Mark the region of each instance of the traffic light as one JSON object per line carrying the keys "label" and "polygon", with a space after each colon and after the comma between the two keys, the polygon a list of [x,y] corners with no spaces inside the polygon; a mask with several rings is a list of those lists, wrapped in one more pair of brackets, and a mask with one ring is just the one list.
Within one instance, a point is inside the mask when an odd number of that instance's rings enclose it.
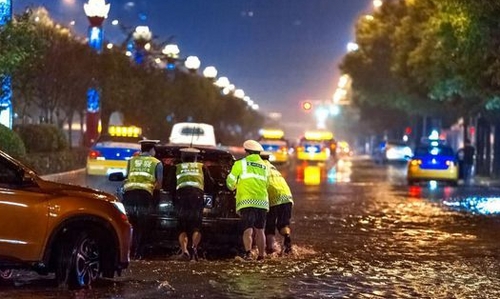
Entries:
{"label": "traffic light", "polygon": [[312,108],[312,103],[308,101],[305,101],[301,103],[302,109],[305,111],[310,111]]}

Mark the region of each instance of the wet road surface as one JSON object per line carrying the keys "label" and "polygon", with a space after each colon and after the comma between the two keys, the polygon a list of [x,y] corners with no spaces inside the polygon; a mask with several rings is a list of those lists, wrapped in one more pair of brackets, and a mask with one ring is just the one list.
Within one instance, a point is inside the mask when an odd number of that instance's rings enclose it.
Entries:
{"label": "wet road surface", "polygon": [[500,298],[500,219],[497,202],[500,192],[497,188],[436,186],[430,185],[408,187],[405,183],[405,167],[400,165],[375,165],[370,160],[354,159],[339,162],[333,169],[321,169],[321,182],[304,182],[304,168],[283,169],[291,186],[295,201],[292,226],[294,247],[290,256],[271,255],[263,261],[243,261],[237,258],[188,262],[174,261],[165,256],[132,262],[122,276],[113,280],[102,280],[91,289],[77,291],[56,289],[50,285],[50,279],[23,272],[15,272],[13,279],[0,285],[0,297],[5,298]]}

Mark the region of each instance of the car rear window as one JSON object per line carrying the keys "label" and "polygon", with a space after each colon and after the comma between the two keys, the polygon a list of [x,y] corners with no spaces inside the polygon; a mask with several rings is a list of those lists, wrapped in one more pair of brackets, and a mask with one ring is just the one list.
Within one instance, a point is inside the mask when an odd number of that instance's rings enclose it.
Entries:
{"label": "car rear window", "polygon": [[451,147],[441,146],[419,146],[415,151],[415,155],[429,155],[452,156],[454,155],[454,151]]}

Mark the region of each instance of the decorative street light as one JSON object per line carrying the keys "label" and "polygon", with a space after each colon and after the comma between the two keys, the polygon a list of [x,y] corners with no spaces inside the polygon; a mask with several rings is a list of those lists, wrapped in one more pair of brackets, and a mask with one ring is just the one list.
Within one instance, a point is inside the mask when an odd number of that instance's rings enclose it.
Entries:
{"label": "decorative street light", "polygon": [[134,59],[137,64],[141,64],[144,60],[147,51],[149,51],[151,47],[150,41],[152,40],[152,33],[148,26],[137,26],[135,30],[132,35],[135,45],[135,54]]}
{"label": "decorative street light", "polygon": [[198,57],[196,56],[188,56],[186,59],[185,63],[185,67],[192,73],[195,73],[199,68],[201,64],[201,63]]}
{"label": "decorative street light", "polygon": [[[89,0],[88,3],[84,3],[83,7],[90,24],[88,32],[88,42],[90,47],[98,53],[101,53],[103,49],[104,33],[102,26],[103,22],[108,16],[110,8],[110,4],[106,4],[104,0]],[[100,114],[99,116],[100,108],[100,96],[99,91],[95,88],[90,88],[87,93],[87,103],[86,126],[86,144],[89,145],[98,137],[98,129]]]}
{"label": "decorative street light", "polygon": [[226,77],[222,76],[221,78],[220,76],[214,84],[221,89],[223,89],[227,87],[230,83],[229,79]]}
{"label": "decorative street light", "polygon": [[236,98],[243,99],[245,96],[245,94],[243,90],[241,89],[237,89],[235,90],[234,91],[234,95]]}
{"label": "decorative street light", "polygon": [[180,51],[179,47],[175,44],[167,44],[162,50],[162,52],[166,57],[167,62],[166,67],[169,70],[174,70],[176,66],[176,63],[178,59]]}
{"label": "decorative street light", "polygon": [[[0,74],[0,124],[4,125],[9,128],[12,128],[13,109],[12,104],[12,98],[11,77],[6,74]],[[12,0],[0,0],[0,27],[6,25],[12,18]]]}
{"label": "decorative street light", "polygon": [[203,71],[203,76],[211,80],[215,80],[215,79],[217,75],[217,69],[213,66],[207,66]]}

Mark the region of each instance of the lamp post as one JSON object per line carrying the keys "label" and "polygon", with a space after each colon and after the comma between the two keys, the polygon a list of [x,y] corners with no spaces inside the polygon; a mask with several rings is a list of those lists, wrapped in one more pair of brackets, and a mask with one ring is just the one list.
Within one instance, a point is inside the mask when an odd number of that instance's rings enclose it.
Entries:
{"label": "lamp post", "polygon": [[207,66],[203,71],[203,76],[212,81],[215,81],[215,79],[217,75],[217,69],[213,66]]}
{"label": "lamp post", "polygon": [[162,53],[166,56],[167,63],[166,66],[167,70],[174,70],[176,67],[176,63],[178,59],[180,51],[179,47],[175,44],[168,44],[162,49]]}
{"label": "lamp post", "polygon": [[194,74],[199,68],[201,64],[201,63],[198,57],[196,56],[188,56],[186,59],[185,63],[185,67],[189,70],[189,72]]}
{"label": "lamp post", "polygon": [[151,46],[150,42],[152,38],[152,33],[148,26],[137,26],[132,36],[134,41],[135,47],[135,52],[134,59],[137,64],[143,64],[146,54],[146,52],[150,50]]}
{"label": "lamp post", "polygon": [[[102,26],[103,22],[107,18],[110,8],[110,4],[106,4],[104,0],[89,0],[83,7],[90,24],[88,32],[88,42],[90,47],[98,53],[102,52],[103,48],[104,32]],[[100,115],[100,95],[98,89],[93,87],[88,90],[87,95],[86,131],[86,137],[85,141],[86,145],[90,145],[95,141],[99,134],[98,129]]]}
{"label": "lamp post", "polygon": [[[12,99],[11,76],[4,74],[0,74],[0,124],[4,125],[9,128],[12,128],[13,109],[12,106]],[[12,18],[12,0],[0,0],[0,27],[8,23]]]}

